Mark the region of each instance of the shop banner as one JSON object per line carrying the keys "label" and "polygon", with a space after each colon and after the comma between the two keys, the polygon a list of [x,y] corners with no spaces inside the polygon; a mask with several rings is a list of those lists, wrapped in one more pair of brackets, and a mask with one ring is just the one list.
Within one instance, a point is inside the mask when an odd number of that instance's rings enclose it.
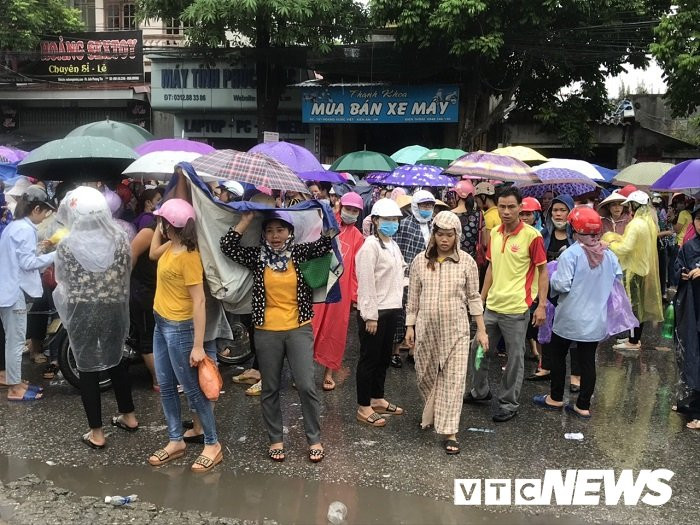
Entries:
{"label": "shop banner", "polygon": [[[257,138],[258,134],[257,117],[253,114],[219,114],[215,115],[209,114],[186,114],[175,115],[174,136],[186,138]],[[287,115],[278,115],[278,140],[297,139],[305,139],[311,137],[309,126],[301,122],[298,117]]]}
{"label": "shop banner", "polygon": [[119,31],[117,32],[95,32],[70,35],[45,37],[40,43],[39,52],[30,55],[18,54],[6,57],[5,61],[13,71],[32,79],[66,83],[93,82],[144,82],[143,41],[141,31]]}
{"label": "shop banner", "polygon": [[455,85],[393,85],[395,86],[333,87],[304,88],[302,98],[302,120],[306,123],[458,123],[459,87]]}

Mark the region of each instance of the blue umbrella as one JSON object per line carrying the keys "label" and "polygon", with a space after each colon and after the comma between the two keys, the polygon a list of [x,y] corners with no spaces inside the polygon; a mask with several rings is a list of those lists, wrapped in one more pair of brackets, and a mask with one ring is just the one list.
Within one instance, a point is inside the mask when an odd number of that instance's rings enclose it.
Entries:
{"label": "blue umbrella", "polygon": [[0,180],[6,181],[13,178],[17,176],[17,162],[13,163],[0,163]]}
{"label": "blue umbrella", "polygon": [[393,170],[382,182],[384,185],[405,186],[436,187],[451,187],[455,185],[455,180],[451,177],[446,175],[442,175],[442,168],[436,166],[426,165],[404,165]]}
{"label": "blue umbrella", "polygon": [[366,183],[375,185],[384,184],[384,179],[390,175],[390,172],[371,172],[363,179]]}
{"label": "blue umbrella", "polygon": [[305,171],[297,173],[298,177],[304,181],[330,182],[331,183],[345,183],[346,179],[338,172],[323,170],[315,170],[313,171]]}
{"label": "blue umbrella", "polygon": [[606,182],[610,182],[617,174],[619,170],[610,169],[593,163],[594,168],[603,176]]}

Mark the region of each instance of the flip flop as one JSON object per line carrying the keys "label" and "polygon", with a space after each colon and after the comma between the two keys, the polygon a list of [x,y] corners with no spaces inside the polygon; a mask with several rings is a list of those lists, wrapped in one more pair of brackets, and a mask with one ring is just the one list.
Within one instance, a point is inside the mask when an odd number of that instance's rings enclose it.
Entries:
{"label": "flip flop", "polygon": [[[163,449],[159,449],[152,454],[148,459],[149,464],[153,466],[161,466],[167,463],[175,460],[185,455],[185,451],[184,449],[174,452],[170,454]],[[156,459],[155,461],[151,461],[154,456]]]}
{"label": "flip flop", "polygon": [[575,411],[574,405],[570,404],[565,405],[565,410],[569,413],[577,417],[582,419],[587,420],[591,419],[591,415],[586,415],[582,414],[576,410]]}
{"label": "flip flop", "polygon": [[374,411],[378,414],[382,414],[403,415],[404,413],[404,409],[392,403],[388,403],[387,407],[372,407]]}
{"label": "flip flop", "polygon": [[286,452],[284,448],[269,448],[268,451],[268,457],[274,461],[279,462],[283,462],[286,458]]}
{"label": "flip flop", "polygon": [[319,449],[309,449],[309,453],[308,454],[309,460],[313,463],[317,463],[323,460],[325,456],[325,452],[323,448]]}
{"label": "flip flop", "polygon": [[[221,451],[212,459],[204,455],[200,455],[195,461],[191,467],[192,472],[200,473],[207,472],[214,468],[217,465],[222,462],[223,458],[223,454]],[[202,468],[194,468],[199,465]]]}
{"label": "flip flop", "polygon": [[[456,455],[460,453],[460,449],[459,444],[456,440],[446,440],[443,442],[443,446],[447,455]],[[457,450],[452,450],[447,447],[452,447],[452,449],[456,449]]]}
{"label": "flip flop", "polygon": [[324,391],[331,391],[335,389],[336,387],[336,383],[331,379],[324,379],[323,383],[323,387],[322,385]]}
{"label": "flip flop", "polygon": [[135,432],[139,429],[138,425],[134,427],[128,426],[123,420],[123,415],[113,416],[111,419],[111,425],[119,428],[124,430],[128,432]]}
{"label": "flip flop", "polygon": [[32,388],[27,388],[22,398],[8,398],[9,401],[18,402],[37,401],[43,398],[43,391],[39,391],[31,389]]}
{"label": "flip flop", "polygon": [[564,405],[557,406],[546,403],[546,399],[550,396],[548,395],[535,395],[532,399],[533,404],[541,408],[548,410],[557,411],[561,411]]}
{"label": "flip flop", "polygon": [[358,422],[374,427],[384,427],[386,424],[386,419],[382,417],[379,413],[373,412],[369,417],[365,417],[356,412],[356,418]]}
{"label": "flip flop", "polygon": [[81,441],[88,446],[93,449],[100,450],[105,448],[106,444],[99,445],[93,442],[90,438],[91,436],[91,432],[88,432],[82,436]]}

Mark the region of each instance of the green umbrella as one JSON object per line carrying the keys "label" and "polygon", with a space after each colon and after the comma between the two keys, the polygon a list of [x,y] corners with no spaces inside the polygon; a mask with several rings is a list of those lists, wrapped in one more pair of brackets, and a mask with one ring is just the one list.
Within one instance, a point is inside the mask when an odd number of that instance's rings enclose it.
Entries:
{"label": "green umbrella", "polygon": [[641,162],[627,167],[622,170],[612,179],[612,183],[620,186],[624,186],[628,184],[634,185],[642,189],[646,189],[654,183],[666,173],[670,169],[675,166],[673,164],[660,162]]}
{"label": "green umbrella", "polygon": [[383,171],[389,172],[394,170],[399,165],[390,157],[381,153],[370,151],[358,151],[343,155],[339,158],[330,166],[329,170],[339,172],[362,172],[360,173]]}
{"label": "green umbrella", "polygon": [[412,145],[403,148],[397,151],[391,155],[392,159],[399,164],[408,164],[413,165],[424,154],[429,151],[428,148],[418,145]]}
{"label": "green umbrella", "polygon": [[460,149],[442,148],[440,149],[436,149],[430,150],[423,154],[416,162],[416,164],[424,164],[436,166],[443,168],[447,168],[453,161],[467,153]]}
{"label": "green umbrella", "polygon": [[98,137],[105,137],[114,140],[131,148],[134,148],[154,138],[151,133],[139,126],[129,123],[118,122],[107,119],[107,120],[95,122],[83,125],[76,128],[66,135],[66,137],[81,137],[85,136]]}
{"label": "green umbrella", "polygon": [[29,153],[18,166],[18,173],[44,180],[65,181],[93,181],[113,179],[122,179],[121,172],[138,158],[138,154],[130,148],[109,138],[84,136],[86,137],[73,137],[56,140],[47,143]]}

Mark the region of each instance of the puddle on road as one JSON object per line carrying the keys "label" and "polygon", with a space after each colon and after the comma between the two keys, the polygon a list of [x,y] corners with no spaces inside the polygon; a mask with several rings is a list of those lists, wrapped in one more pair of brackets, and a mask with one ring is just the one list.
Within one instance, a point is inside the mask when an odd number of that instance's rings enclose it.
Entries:
{"label": "puddle on road", "polygon": [[[326,524],[329,503],[341,500],[348,508],[347,524],[397,523],[408,524],[461,524],[465,523],[512,524],[527,524],[542,523],[544,516],[503,512],[488,512],[474,507],[457,507],[447,502],[374,488],[357,487],[345,484],[334,484],[259,474],[236,475],[230,472],[213,472],[202,475],[191,474],[188,466],[169,466],[157,469],[135,467],[81,468],[60,465],[52,466],[33,460],[26,460],[0,455],[0,479],[7,482],[28,474],[33,474],[52,481],[59,487],[71,490],[81,496],[96,496],[137,494],[140,500],[181,511],[205,511],[217,516],[262,521],[269,518],[281,524]],[[580,523],[575,520],[563,521],[547,516],[546,523]]]}

